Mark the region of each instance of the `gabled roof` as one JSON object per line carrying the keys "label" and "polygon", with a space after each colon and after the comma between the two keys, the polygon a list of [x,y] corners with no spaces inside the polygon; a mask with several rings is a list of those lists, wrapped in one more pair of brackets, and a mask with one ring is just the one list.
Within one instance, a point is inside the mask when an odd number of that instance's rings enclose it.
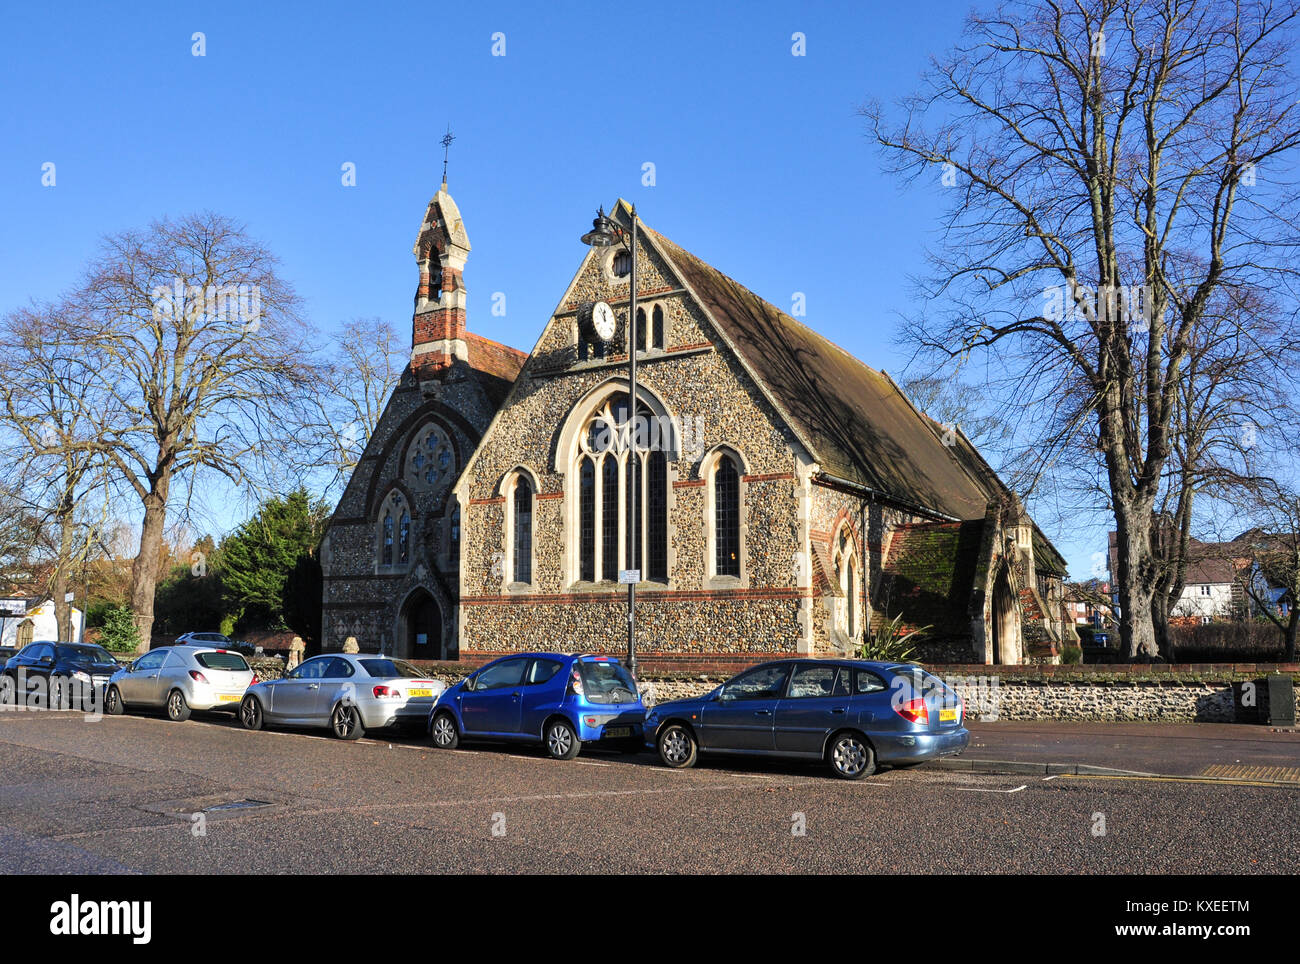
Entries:
{"label": "gabled roof", "polygon": [[970,631],[969,609],[981,550],[984,520],[961,522],[918,523],[899,526],[892,535],[882,567],[882,583],[874,599],[873,619],[879,622],[902,614],[904,628],[913,629],[929,626],[926,637],[937,638],[968,635]]}
{"label": "gabled roof", "polygon": [[523,352],[467,330],[465,337],[469,366],[481,375],[480,383],[493,404],[500,407],[528,356]]}
{"label": "gabled roof", "polygon": [[888,496],[959,519],[982,519],[995,489],[961,464],[953,447],[946,447],[931,421],[914,408],[888,376],[877,371],[652,229],[642,228],[705,308],[712,322],[762,384],[796,433],[806,442],[823,472],[875,489]]}

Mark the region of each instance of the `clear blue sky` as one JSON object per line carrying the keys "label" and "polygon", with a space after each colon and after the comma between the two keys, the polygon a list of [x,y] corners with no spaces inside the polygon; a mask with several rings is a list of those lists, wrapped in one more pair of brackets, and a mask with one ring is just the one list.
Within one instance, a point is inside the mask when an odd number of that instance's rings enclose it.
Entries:
{"label": "clear blue sky", "polygon": [[[622,196],[636,202],[645,221],[787,311],[794,291],[807,294],[807,322],[875,367],[898,372],[905,360],[892,342],[899,314],[908,311],[923,249],[934,237],[941,187],[907,189],[883,172],[854,109],[870,96],[888,101],[915,88],[929,57],[956,42],[968,5],[961,2],[804,4],[790,1],[757,3],[162,4],[9,5],[0,32],[4,145],[0,163],[0,311],[68,289],[104,234],[146,224],[151,218],[209,209],[237,218],[277,253],[315,323],[329,330],[347,318],[378,315],[407,327],[417,275],[411,249],[425,206],[441,178],[441,137],[449,124],[455,134],[449,180],[474,246],[466,271],[470,328],[527,351],[568,283],[584,250],[578,241],[598,206]],[[1104,531],[1055,537],[1076,576],[1086,576],[1090,552],[1104,547]],[[492,293],[506,294],[507,316],[490,315]],[[40,183],[44,162],[56,163],[56,187]],[[356,187],[341,185],[343,163],[356,164]],[[205,33],[206,56],[193,57],[191,36]],[[792,56],[793,33],[806,35],[806,56]],[[656,185],[641,185],[644,162],[656,165]],[[505,35],[505,56],[493,56],[493,34]]]}

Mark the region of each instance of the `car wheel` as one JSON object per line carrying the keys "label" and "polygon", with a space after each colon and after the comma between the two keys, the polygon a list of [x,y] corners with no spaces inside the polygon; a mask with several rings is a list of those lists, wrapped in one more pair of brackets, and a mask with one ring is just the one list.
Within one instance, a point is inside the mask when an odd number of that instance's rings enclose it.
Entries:
{"label": "car wheel", "polygon": [[841,732],[833,738],[827,753],[828,762],[833,773],[838,777],[850,780],[856,780],[875,772],[875,761],[874,752],[868,742],[860,734],[852,732]]}
{"label": "car wheel", "polygon": [[49,680],[49,709],[60,710],[71,707],[69,679],[67,677],[59,676],[52,676]]}
{"label": "car wheel", "polygon": [[259,702],[255,696],[245,696],[240,705],[238,713],[238,717],[241,724],[245,729],[256,731],[262,729],[264,720],[263,713]]}
{"label": "car wheel", "polygon": [[125,707],[121,697],[120,692],[116,686],[110,686],[105,696],[105,701],[104,708],[107,715],[124,715]]}
{"label": "car wheel", "polygon": [[14,706],[17,701],[17,692],[16,681],[12,676],[4,675],[0,677],[0,706]]}
{"label": "car wheel", "polygon": [[454,718],[451,713],[443,712],[435,716],[431,728],[431,738],[435,746],[442,749],[455,749],[459,741],[459,734]]}
{"label": "car wheel", "polygon": [[673,768],[686,768],[694,766],[698,758],[698,744],[692,732],[686,727],[680,724],[673,724],[666,727],[660,732],[657,742],[660,758],[664,765]]}
{"label": "car wheel", "polygon": [[340,703],[334,709],[330,718],[330,727],[335,736],[342,740],[355,740],[364,735],[364,728],[359,712],[355,706]]}
{"label": "car wheel", "polygon": [[573,728],[568,722],[562,719],[556,719],[547,725],[545,745],[548,753],[553,759],[564,760],[574,759],[579,753],[581,748],[581,742]]}
{"label": "car wheel", "polygon": [[168,695],[166,703],[166,716],[174,722],[182,722],[189,719],[191,712],[182,692],[178,689],[173,689]]}

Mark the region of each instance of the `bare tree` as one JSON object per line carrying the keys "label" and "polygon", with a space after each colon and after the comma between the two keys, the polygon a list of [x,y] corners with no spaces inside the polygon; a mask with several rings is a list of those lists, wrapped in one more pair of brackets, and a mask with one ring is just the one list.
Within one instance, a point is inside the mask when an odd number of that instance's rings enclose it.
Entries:
{"label": "bare tree", "polygon": [[78,347],[84,376],[105,398],[113,417],[96,442],[86,444],[103,454],[118,477],[140,500],[142,512],[139,548],[133,567],[130,599],[144,647],[149,643],[168,512],[177,485],[191,491],[206,470],[245,487],[276,473],[293,444],[287,428],[297,422],[313,372],[308,330],[299,316],[299,301],[291,286],[277,274],[277,260],[241,226],[222,216],[207,213],[153,223],[148,229],[109,236],[70,303],[75,307],[65,318],[67,334]]}
{"label": "bare tree", "polygon": [[953,185],[943,250],[934,259],[934,294],[947,309],[910,325],[907,334],[923,350],[948,359],[982,351],[1002,367],[1019,403],[1048,399],[1050,416],[1033,442],[1046,457],[1054,447],[1091,440],[1101,457],[1117,534],[1120,635],[1131,657],[1159,654],[1152,610],[1161,572],[1152,544],[1155,512],[1178,435],[1176,418],[1194,333],[1203,330],[1216,296],[1232,288],[1290,293],[1295,201],[1279,180],[1300,140],[1300,108],[1293,74],[1295,5],[1267,2],[1083,0],[1067,5],[1044,0],[1007,5],[968,21],[968,42],[932,67],[923,93],[902,103],[898,121],[876,104],[863,109],[872,133],[897,170]]}

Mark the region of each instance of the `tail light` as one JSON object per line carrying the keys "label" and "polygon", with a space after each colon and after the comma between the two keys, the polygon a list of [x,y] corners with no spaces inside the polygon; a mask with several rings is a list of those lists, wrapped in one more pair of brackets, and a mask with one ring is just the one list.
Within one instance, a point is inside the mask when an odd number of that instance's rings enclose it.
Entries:
{"label": "tail light", "polygon": [[260,681],[256,674],[254,673],[250,682],[249,686],[257,685]]}
{"label": "tail light", "polygon": [[918,698],[907,701],[896,708],[896,712],[910,722],[928,724],[929,720],[928,709],[924,699]]}
{"label": "tail light", "polygon": [[581,677],[576,667],[572,672],[569,685],[570,692],[581,697],[584,693],[584,689]]}
{"label": "tail light", "polygon": [[400,698],[402,694],[395,688],[381,684],[373,687],[373,695],[377,698]]}
{"label": "tail light", "polygon": [[192,670],[189,673],[190,677],[197,682],[207,684],[208,682],[204,674],[198,671]]}

